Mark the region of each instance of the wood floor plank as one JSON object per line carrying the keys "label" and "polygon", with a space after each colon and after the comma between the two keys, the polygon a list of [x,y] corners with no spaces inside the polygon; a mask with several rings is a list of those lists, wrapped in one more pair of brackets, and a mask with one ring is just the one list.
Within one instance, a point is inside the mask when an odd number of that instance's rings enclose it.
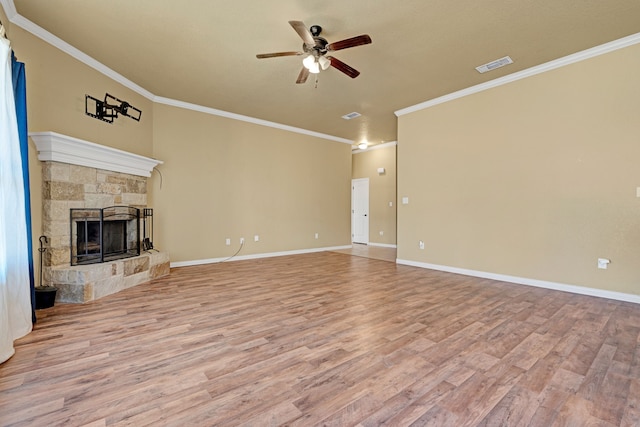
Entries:
{"label": "wood floor plank", "polygon": [[509,390],[509,391],[491,410],[478,424],[479,427],[529,425],[531,419],[539,406],[538,397],[538,393],[516,385]]}
{"label": "wood floor plank", "polygon": [[620,426],[633,426],[640,425],[640,380],[630,380],[629,392],[624,406],[625,407]]}
{"label": "wood floor plank", "polygon": [[64,404],[64,398],[51,397],[45,402],[38,404],[25,404],[23,408],[13,411],[0,411],[0,425],[6,426],[19,424],[25,420],[36,419],[42,419],[47,418],[50,414],[63,408]]}
{"label": "wood floor plank", "polygon": [[383,407],[362,421],[361,425],[370,426],[385,424],[394,425],[406,425],[418,418],[437,403],[446,393],[463,383],[475,372],[463,366],[460,361],[455,359],[439,367],[429,368],[416,373],[414,381],[401,390],[396,390],[385,402]]}
{"label": "wood floor plank", "polygon": [[16,355],[0,366],[0,426],[243,426],[378,425],[533,426],[574,425],[639,426],[640,420],[640,305],[398,265],[392,262],[333,252],[326,252],[171,269],[171,275],[82,305],[60,304],[40,312],[33,332],[16,342]]}

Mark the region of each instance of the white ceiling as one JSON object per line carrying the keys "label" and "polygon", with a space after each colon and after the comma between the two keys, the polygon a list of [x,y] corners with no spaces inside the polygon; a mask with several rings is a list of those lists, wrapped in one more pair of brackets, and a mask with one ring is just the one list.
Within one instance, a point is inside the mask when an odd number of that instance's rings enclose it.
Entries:
{"label": "white ceiling", "polygon": [[[404,108],[640,32],[640,1],[636,0],[375,0],[281,0],[267,1],[245,0],[187,0],[179,2],[162,0],[55,0],[1,0],[3,5],[15,6],[16,16],[34,23],[155,95],[356,141],[365,139],[375,144],[397,140],[395,111]],[[287,22],[299,19],[309,26],[316,24],[323,27],[322,36],[332,42],[362,34],[371,35],[372,44],[334,52],[334,56],[360,71],[361,75],[354,80],[333,68],[320,72],[316,89],[313,76],[302,86],[294,83],[301,68],[301,56],[255,59],[258,53],[301,50],[302,41]],[[515,63],[482,75],[474,67],[505,56],[513,58]],[[346,122],[340,117],[355,110],[363,116]]]}

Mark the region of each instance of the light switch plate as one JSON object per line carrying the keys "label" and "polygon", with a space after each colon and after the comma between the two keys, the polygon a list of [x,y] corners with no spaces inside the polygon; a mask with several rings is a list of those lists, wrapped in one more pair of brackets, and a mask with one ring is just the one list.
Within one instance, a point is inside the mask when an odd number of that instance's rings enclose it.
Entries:
{"label": "light switch plate", "polygon": [[406,204],[405,205],[409,203],[409,198],[407,197],[402,197],[402,204]]}

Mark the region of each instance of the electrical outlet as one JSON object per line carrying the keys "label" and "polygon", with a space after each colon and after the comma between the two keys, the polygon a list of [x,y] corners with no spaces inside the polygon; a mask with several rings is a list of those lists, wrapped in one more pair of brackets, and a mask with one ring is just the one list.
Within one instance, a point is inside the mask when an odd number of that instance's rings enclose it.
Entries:
{"label": "electrical outlet", "polygon": [[611,261],[608,259],[599,258],[598,261],[598,268],[601,269],[607,269],[608,267],[608,265]]}
{"label": "electrical outlet", "polygon": [[231,244],[231,240],[230,238],[226,238],[225,244],[228,246],[232,245]]}
{"label": "electrical outlet", "polygon": [[384,231],[380,231],[379,234],[381,236],[385,235],[384,234]]}
{"label": "electrical outlet", "polygon": [[240,243],[241,245],[244,244],[245,240],[244,237],[241,237],[240,239]]}
{"label": "electrical outlet", "polygon": [[315,239],[318,239],[319,237],[319,233],[315,233]]}
{"label": "electrical outlet", "polygon": [[423,250],[425,247],[424,241],[420,240],[419,243],[419,248]]}
{"label": "electrical outlet", "polygon": [[259,235],[254,235],[254,242],[258,242],[259,240]]}

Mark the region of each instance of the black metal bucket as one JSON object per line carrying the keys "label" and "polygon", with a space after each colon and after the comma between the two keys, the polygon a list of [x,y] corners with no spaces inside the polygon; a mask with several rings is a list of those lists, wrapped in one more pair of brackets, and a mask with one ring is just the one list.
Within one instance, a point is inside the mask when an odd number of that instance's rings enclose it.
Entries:
{"label": "black metal bucket", "polygon": [[54,306],[57,289],[54,287],[35,287],[35,308],[36,310],[49,308]]}

